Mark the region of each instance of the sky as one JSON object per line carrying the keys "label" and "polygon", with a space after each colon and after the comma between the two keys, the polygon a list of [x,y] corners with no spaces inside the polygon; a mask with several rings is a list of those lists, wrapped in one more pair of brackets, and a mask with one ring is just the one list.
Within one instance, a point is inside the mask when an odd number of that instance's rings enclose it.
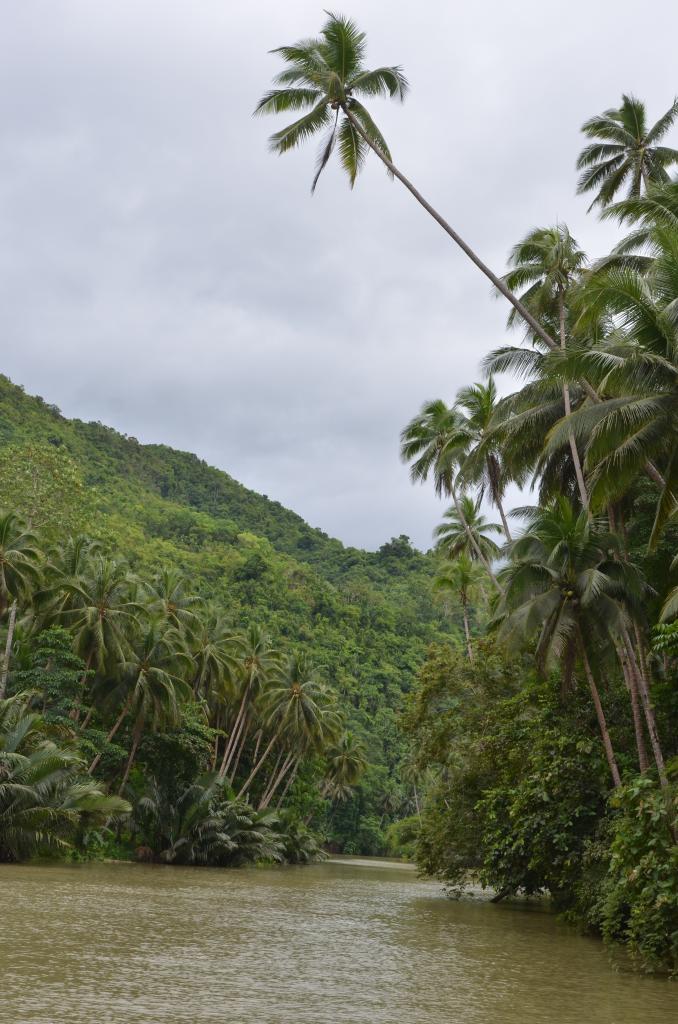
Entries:
{"label": "sky", "polygon": [[[317,33],[324,19],[322,5],[304,0],[5,0],[0,48],[0,371],[72,416],[101,421],[141,440],[189,450],[346,543],[373,549],[402,532],[425,549],[443,509],[428,487],[412,487],[398,452],[399,431],[428,398],[453,399],[458,388],[475,381],[483,355],[506,340],[506,308],[475,269],[404,189],[371,158],[352,193],[337,167],[329,167],[311,198],[316,145],[278,158],[267,151],[267,136],[285,123],[277,118],[251,118],[252,109],[280,65],[269,49]],[[569,0],[568,5],[522,0],[465,4],[436,0],[407,4],[383,0],[347,0],[343,8],[368,34],[367,65],[402,64],[412,86],[405,105],[376,100],[371,108],[401,169],[494,269],[503,273],[508,250],[531,228],[563,220],[591,256],[602,255],[615,242],[616,230],[585,213],[589,202],[574,194],[581,122],[618,102],[624,90],[642,96],[654,121],[678,91],[675,55],[678,7],[672,0]]]}

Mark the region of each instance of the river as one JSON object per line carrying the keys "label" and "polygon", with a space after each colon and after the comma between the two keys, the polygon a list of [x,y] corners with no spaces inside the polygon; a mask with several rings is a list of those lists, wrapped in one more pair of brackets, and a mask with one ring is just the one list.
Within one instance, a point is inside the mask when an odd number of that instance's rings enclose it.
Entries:
{"label": "river", "polygon": [[674,1024],[678,1019],[678,984],[614,971],[600,942],[577,935],[538,905],[492,905],[480,900],[453,902],[443,897],[437,884],[419,879],[406,865],[345,860],[300,868],[221,870],[114,864],[0,867],[1,972],[0,1019],[3,1024],[387,1024]]}

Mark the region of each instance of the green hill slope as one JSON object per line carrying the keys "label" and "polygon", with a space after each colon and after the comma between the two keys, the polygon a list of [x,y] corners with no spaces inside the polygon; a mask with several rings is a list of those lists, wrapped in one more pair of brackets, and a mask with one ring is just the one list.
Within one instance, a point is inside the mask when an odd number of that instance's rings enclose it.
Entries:
{"label": "green hill slope", "polygon": [[400,766],[406,751],[397,727],[397,712],[430,643],[458,634],[458,624],[448,622],[431,600],[432,559],[414,550],[406,538],[396,538],[374,553],[345,547],[276,502],[253,492],[193,455],[160,445],[144,445],[103,425],[64,418],[59,411],[0,376],[0,449],[21,459],[21,446],[58,447],[71,455],[96,506],[89,531],[123,554],[132,567],[141,571],[167,564],[182,566],[200,592],[224,603],[239,626],[254,620],[263,624],[276,638],[306,649],[329,682],[339,690],[351,709],[352,725],[366,741],[372,767],[356,798],[340,812],[337,828],[357,848],[378,848],[380,826],[411,809],[409,788],[402,780]]}

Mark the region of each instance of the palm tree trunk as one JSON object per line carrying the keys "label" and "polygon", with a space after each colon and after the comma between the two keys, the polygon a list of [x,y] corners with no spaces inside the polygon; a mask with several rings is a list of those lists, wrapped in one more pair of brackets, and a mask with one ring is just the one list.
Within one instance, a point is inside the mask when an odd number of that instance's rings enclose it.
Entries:
{"label": "palm tree trunk", "polygon": [[239,738],[246,704],[249,692],[249,685],[245,689],[233,728],[226,744],[222,761],[219,772],[219,778],[223,779],[228,772],[234,751]]}
{"label": "palm tree trunk", "polygon": [[503,504],[500,497],[496,496],[495,499],[495,503],[500,516],[503,528],[507,540],[510,544],[512,541],[512,537],[509,528],[506,516],[504,511]]}
{"label": "palm tree trunk", "polygon": [[[354,128],[394,177],[400,181],[420,204],[433,218],[510,303],[535,334],[554,352],[559,346],[501,279],[494,274],[490,269],[439,213],[421,194],[415,187],[381,151],[370,139],[358,121],[344,103],[342,109]],[[644,466],[644,470],[654,483],[663,488],[665,484],[664,478],[649,460]],[[591,399],[598,404],[602,401],[597,392],[586,379],[582,378],[581,385]]]}
{"label": "palm tree trunk", "polygon": [[[106,743],[110,743],[113,738],[122,724],[130,709],[132,701],[132,694],[125,703],[119,715],[106,738]],[[102,757],[104,752],[100,751],[93,760],[88,769],[88,774],[91,775],[98,765]]]}
{"label": "palm tree trunk", "polygon": [[[569,429],[568,434],[570,447],[582,506],[588,511],[589,507],[589,501],[583,473],[578,451],[573,431]],[[558,289],[560,348],[564,352],[566,348],[565,315],[564,298],[562,288]],[[562,388],[565,412],[566,417],[571,416],[571,405],[569,387],[568,382],[563,382]]]}
{"label": "palm tree trunk", "polygon": [[301,758],[297,758],[292,771],[289,776],[276,805],[276,809],[280,809],[289,790],[296,777],[301,760]]}
{"label": "palm tree trunk", "polygon": [[211,758],[210,771],[215,772],[218,758],[220,734],[220,728],[221,712],[220,708],[217,712],[215,723],[215,737],[213,751]]}
{"label": "palm tree trunk", "polygon": [[631,667],[636,676],[655,762],[661,787],[665,790],[669,785],[666,773],[664,760],[658,733],[655,716],[650,694],[649,681],[646,664],[644,672],[643,667],[644,658],[640,654],[643,645],[639,644],[639,659],[637,659],[631,638],[626,627],[622,634]]}
{"label": "palm tree trunk", "polygon": [[[243,722],[240,741],[233,760],[231,771],[229,777],[229,783],[232,785],[237,773],[238,767],[247,741],[249,726],[247,714]],[[258,743],[253,756],[255,761],[259,748]]]}
{"label": "palm tree trunk", "polygon": [[8,624],[8,631],[2,670],[2,675],[0,681],[0,699],[4,699],[5,696],[10,664],[13,639],[15,628],[17,612],[17,600],[15,599],[11,605]]}
{"label": "palm tree trunk", "polygon": [[267,782],[265,784],[263,793],[260,799],[260,803],[259,807],[261,808],[276,777],[277,772],[284,754],[284,750],[281,749],[276,760]]}
{"label": "palm tree trunk", "polygon": [[241,799],[248,790],[251,783],[254,779],[273,748],[279,737],[280,732],[280,728],[278,728],[266,747],[261,757],[256,763],[249,776],[236,797],[237,800]]}
{"label": "palm tree trunk", "polygon": [[468,658],[471,663],[474,659],[470,633],[466,596],[464,595],[461,600],[463,613],[463,620]]}
{"label": "palm tree trunk", "polygon": [[487,572],[492,582],[500,595],[504,593],[496,578],[487,559],[484,555],[478,542],[469,527],[458,499],[456,492],[456,488],[452,485],[451,493],[458,516],[470,543]]}
{"label": "palm tree trunk", "polygon": [[621,786],[621,779],[614,753],[601,701],[586,651],[584,640],[580,630],[578,630],[578,639],[580,652],[595,709],[606,755],[615,788]]}
{"label": "palm tree trunk", "polygon": [[294,764],[295,758],[295,754],[290,754],[286,759],[274,783],[269,789],[261,804],[259,809],[266,809],[269,805],[276,791],[283,780]]}
{"label": "palm tree trunk", "polygon": [[649,765],[643,729],[643,717],[640,708],[638,686],[635,674],[629,662],[625,647],[622,643],[615,642],[617,656],[622,669],[626,686],[630,696],[634,729],[640,771],[643,775],[647,770]]}
{"label": "palm tree trunk", "polygon": [[91,650],[88,654],[85,665],[85,669],[80,681],[80,692],[76,703],[72,709],[69,716],[76,724],[79,723],[82,699],[94,654]]}
{"label": "palm tree trunk", "polygon": [[357,132],[385,165],[393,176],[399,180],[422,206],[462,250],[465,254],[492,283],[497,290],[504,296],[528,325],[550,349],[558,348],[555,342],[517,297],[507,286],[503,280],[496,275],[491,270],[441,215],[423,196],[414,186],[370,139],[348,107],[344,103],[341,108]]}
{"label": "palm tree trunk", "polygon": [[118,796],[122,795],[128,780],[129,776],[138,748],[143,730],[143,719],[138,719],[133,732],[132,744],[127,762],[125,768],[122,780],[118,792]]}
{"label": "palm tree trunk", "polygon": [[83,721],[80,726],[81,733],[85,728],[86,729],[90,722],[95,710],[94,704],[92,704],[88,710],[84,720]]}

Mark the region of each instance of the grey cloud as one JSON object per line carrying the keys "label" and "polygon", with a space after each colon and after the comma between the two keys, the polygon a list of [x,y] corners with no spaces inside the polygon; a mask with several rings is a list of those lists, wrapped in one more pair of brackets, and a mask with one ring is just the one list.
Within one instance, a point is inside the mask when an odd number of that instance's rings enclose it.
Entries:
{"label": "grey cloud", "polygon": [[[398,458],[398,431],[427,397],[452,397],[457,387],[475,377],[482,354],[504,339],[505,310],[479,275],[404,191],[370,163],[352,195],[336,169],[330,169],[312,200],[309,191],[315,154],[305,151],[273,159],[265,144],[275,121],[251,119],[251,109],[277,66],[267,49],[316,30],[323,18],[321,6],[301,0],[289,3],[158,2],[149,0],[94,4],[81,0],[25,1],[6,10],[0,56],[0,314],[4,345],[3,372],[77,416],[102,420],[143,439],[191,450],[348,542],[372,547],[403,531],[425,548],[441,508],[429,490],[412,488]],[[358,0],[346,8],[369,33],[371,61],[402,61],[414,87],[403,109],[383,103],[374,108],[404,170],[498,270],[513,242],[533,225],[566,218],[579,241],[594,253],[605,251],[615,232],[585,215],[586,203],[574,196],[578,127],[588,115],[615,102],[624,88],[641,94],[654,112],[664,109],[676,91],[672,50],[678,16],[672,3],[651,3],[667,28],[651,56],[643,57],[635,31],[637,4],[608,0],[551,7],[542,3],[455,5],[439,0],[408,6]]]}

